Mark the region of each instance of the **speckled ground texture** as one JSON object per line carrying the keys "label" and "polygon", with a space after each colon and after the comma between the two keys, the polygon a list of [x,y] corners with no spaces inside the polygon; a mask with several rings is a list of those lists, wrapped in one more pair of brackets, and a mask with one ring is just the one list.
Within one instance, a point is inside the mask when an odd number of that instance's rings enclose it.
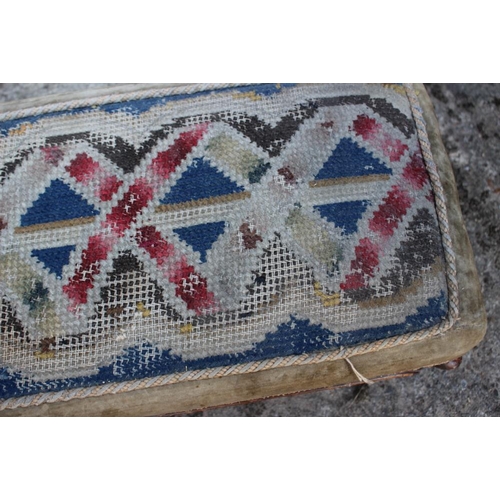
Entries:
{"label": "speckled ground texture", "polygon": [[[464,357],[462,365],[450,373],[437,369],[424,369],[413,377],[391,380],[367,386],[330,390],[199,412],[192,415],[212,417],[221,416],[500,416],[500,362],[500,300],[498,291],[500,287],[500,160],[500,84],[428,84],[427,87],[434,105],[444,141],[454,168],[462,209],[478,267],[488,319],[488,331],[482,343]],[[0,102],[106,86],[110,84],[0,84]]]}

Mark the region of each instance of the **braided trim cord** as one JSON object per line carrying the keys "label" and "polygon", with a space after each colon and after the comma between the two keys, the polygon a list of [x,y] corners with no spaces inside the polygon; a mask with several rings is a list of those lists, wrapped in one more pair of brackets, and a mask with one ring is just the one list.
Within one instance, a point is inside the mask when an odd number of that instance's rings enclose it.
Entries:
{"label": "braided trim cord", "polygon": [[441,232],[447,270],[446,274],[448,289],[449,304],[450,308],[447,320],[451,322],[449,328],[459,316],[458,289],[458,284],[456,276],[456,260],[451,238],[444,191],[435,162],[434,161],[422,111],[418,98],[412,86],[405,83],[405,87],[417,128],[417,132],[421,148],[432,185],[434,193],[439,226]]}
{"label": "braided trim cord", "polygon": [[207,83],[201,84],[182,85],[169,87],[149,89],[131,92],[127,92],[96,97],[78,99],[17,110],[0,113],[0,122],[5,121],[20,119],[30,116],[35,116],[74,109],[81,108],[105,105],[105,104],[144,99],[167,97],[173,95],[190,94],[207,91],[251,85],[248,83]]}
{"label": "braided trim cord", "polygon": [[[444,191],[432,153],[421,106],[412,85],[406,84],[405,88],[417,129],[417,135],[435,196],[436,209],[445,257],[449,307],[447,318],[440,324],[427,329],[356,346],[339,348],[317,353],[288,356],[233,365],[182,372],[135,380],[110,383],[99,386],[66,390],[0,400],[0,410],[26,407],[111,394],[116,394],[172,384],[185,381],[214,379],[232,375],[257,372],[277,368],[315,364],[342,359],[407,344],[442,334],[453,326],[459,315],[458,290],[455,255],[453,250]],[[160,97],[235,87],[247,84],[193,84],[193,85],[141,91],[65,102],[0,114],[0,121],[9,120],[81,107],[97,106],[111,102]]]}

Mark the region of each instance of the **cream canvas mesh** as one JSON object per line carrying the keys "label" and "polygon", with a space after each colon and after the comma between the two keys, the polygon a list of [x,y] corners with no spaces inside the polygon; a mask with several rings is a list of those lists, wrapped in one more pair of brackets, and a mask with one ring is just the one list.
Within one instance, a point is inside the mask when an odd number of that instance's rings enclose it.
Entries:
{"label": "cream canvas mesh", "polygon": [[266,84],[169,94],[109,100],[99,105],[73,107],[1,121],[0,254],[1,330],[0,345],[0,398],[206,369],[357,345],[440,326],[448,315],[448,280],[442,238],[442,216],[435,205],[436,183],[429,170],[411,103],[403,86],[318,84],[289,86]]}

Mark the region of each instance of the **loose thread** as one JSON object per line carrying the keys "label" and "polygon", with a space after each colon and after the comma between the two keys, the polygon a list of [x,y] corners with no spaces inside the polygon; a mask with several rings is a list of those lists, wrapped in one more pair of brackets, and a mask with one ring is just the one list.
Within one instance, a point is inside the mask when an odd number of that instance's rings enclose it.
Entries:
{"label": "loose thread", "polygon": [[350,360],[349,358],[345,358],[345,360],[348,364],[360,382],[370,385],[374,384],[373,380],[368,379],[361,374],[354,366]]}

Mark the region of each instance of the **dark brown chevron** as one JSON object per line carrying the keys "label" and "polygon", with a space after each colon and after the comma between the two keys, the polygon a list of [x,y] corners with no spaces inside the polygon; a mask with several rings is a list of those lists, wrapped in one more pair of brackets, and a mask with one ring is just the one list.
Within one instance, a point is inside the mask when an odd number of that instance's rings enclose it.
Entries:
{"label": "dark brown chevron", "polygon": [[328,98],[321,98],[314,101],[320,106],[358,105],[365,104],[378,114],[390,122],[393,126],[397,128],[409,139],[415,132],[415,128],[413,120],[408,117],[383,98],[373,98],[368,95],[354,95],[350,96],[343,96]]}
{"label": "dark brown chevron", "polygon": [[[313,117],[317,111],[322,107],[365,104],[387,120],[409,138],[415,131],[413,121],[383,98],[373,98],[368,95],[350,95],[328,98],[321,98],[298,104],[281,117],[279,121],[274,126],[262,120],[255,115],[249,115],[243,112],[234,112],[228,111],[205,115],[192,116],[175,119],[173,123],[161,125],[159,129],[151,132],[146,140],[137,148],[119,136],[109,136],[87,132],[82,133],[52,136],[46,139],[46,146],[55,146],[77,141],[86,141],[126,173],[133,172],[144,156],[152,150],[159,141],[166,138],[179,128],[184,127],[197,118],[201,121],[223,122],[233,127],[263,149],[268,152],[270,156],[277,156],[285,145],[293,136],[304,121]],[[16,160],[5,164],[0,171],[0,184],[4,181],[23,161],[33,150],[28,148],[20,152]]]}
{"label": "dark brown chevron", "polygon": [[[97,313],[90,319],[98,321],[100,314],[104,314],[107,319],[108,324],[106,328],[96,327],[87,332],[75,335],[70,335],[58,338],[56,342],[58,350],[68,350],[95,346],[97,341],[102,339],[102,335],[117,335],[119,327],[122,323],[122,316],[126,308],[136,309],[137,303],[130,295],[130,282],[126,281],[128,274],[133,272],[138,273],[145,277],[147,276],[151,286],[143,289],[143,297],[152,303],[159,304],[163,313],[179,320],[180,316],[170,305],[166,304],[162,294],[162,290],[156,282],[144,272],[143,265],[129,250],[122,253],[113,260],[113,268],[108,274],[109,279],[107,285],[100,290],[101,299],[94,306]],[[111,303],[117,303],[122,305],[113,307],[106,306]]]}
{"label": "dark brown chevron", "polygon": [[244,112],[223,111],[207,115],[200,115],[178,118],[175,122],[175,127],[185,127],[194,119],[199,121],[220,122],[226,123],[247,137],[263,149],[268,152],[271,157],[278,155],[284,146],[297,131],[300,125],[307,119],[313,117],[317,110],[317,104],[310,102],[302,104],[298,104],[282,116],[275,126],[269,124],[255,115],[249,115]]}
{"label": "dark brown chevron", "polygon": [[93,138],[89,141],[97,150],[103,154],[119,167],[126,173],[133,172],[144,156],[150,152],[160,140],[167,138],[174,130],[173,126],[164,125],[161,129],[151,132],[148,138],[137,149],[122,138],[117,135],[114,139],[114,143],[103,136],[97,138]]}
{"label": "dark brown chevron", "polygon": [[172,124],[164,125],[158,130],[151,132],[148,138],[137,148],[124,139],[118,136],[107,136],[100,134],[81,133],[49,137],[45,140],[47,145],[61,145],[68,142],[83,140],[87,142],[126,173],[132,172],[140,162],[142,158],[154,148],[158,141],[166,138],[177,129],[187,126],[188,118],[192,123],[193,119],[208,120],[212,122],[223,122],[233,127],[265,150],[269,152],[270,156],[275,156],[279,154],[282,148],[297,131],[299,126],[307,119],[313,116],[317,108],[316,104],[310,103],[296,106],[285,115],[281,119],[274,127],[256,117],[241,113],[236,114],[231,112],[210,114],[210,116],[188,117],[176,119]]}
{"label": "dark brown chevron", "polygon": [[222,118],[216,115],[220,120],[231,125],[237,130],[268,152],[271,157],[279,155],[283,147],[297,131],[300,125],[307,119],[313,117],[318,108],[316,104],[311,102],[299,105],[282,117],[276,125],[272,126],[255,116],[249,116],[245,114],[236,117]]}
{"label": "dark brown chevron", "polygon": [[385,118],[403,133],[409,139],[415,132],[415,126],[412,118],[410,119],[391,104],[384,99],[380,98],[370,98],[366,104],[373,109],[376,113]]}
{"label": "dark brown chevron", "polygon": [[140,147],[138,150],[132,145],[122,138],[118,136],[114,137],[113,141],[108,140],[105,136],[98,136],[92,138],[89,142],[101,153],[109,159],[126,173],[132,173],[142,158]]}
{"label": "dark brown chevron", "polygon": [[[136,304],[130,301],[129,293],[130,289],[130,282],[127,284],[127,274],[133,272],[138,273],[147,278],[153,288],[143,289],[144,296],[148,298],[152,303],[159,305],[163,313],[176,320],[181,319],[181,315],[170,305],[165,300],[163,296],[163,289],[151,276],[147,274],[142,263],[136,256],[129,251],[125,251],[113,260],[113,269],[107,274],[111,279],[106,286],[101,289],[101,299],[103,304],[114,302],[127,305],[134,308]],[[115,317],[119,316],[120,311],[109,311],[108,315]]]}
{"label": "dark brown chevron", "polygon": [[30,148],[17,152],[15,160],[10,162],[6,162],[0,170],[0,185],[4,183],[7,178],[14,172],[33,151],[33,148]]}
{"label": "dark brown chevron", "polygon": [[69,142],[80,141],[86,141],[126,173],[133,172],[136,167],[144,156],[151,151],[158,141],[167,137],[174,129],[170,126],[163,126],[162,129],[151,132],[148,138],[136,149],[135,147],[119,136],[107,136],[103,134],[92,134],[89,132],[47,137],[46,142],[46,146],[58,146]]}

